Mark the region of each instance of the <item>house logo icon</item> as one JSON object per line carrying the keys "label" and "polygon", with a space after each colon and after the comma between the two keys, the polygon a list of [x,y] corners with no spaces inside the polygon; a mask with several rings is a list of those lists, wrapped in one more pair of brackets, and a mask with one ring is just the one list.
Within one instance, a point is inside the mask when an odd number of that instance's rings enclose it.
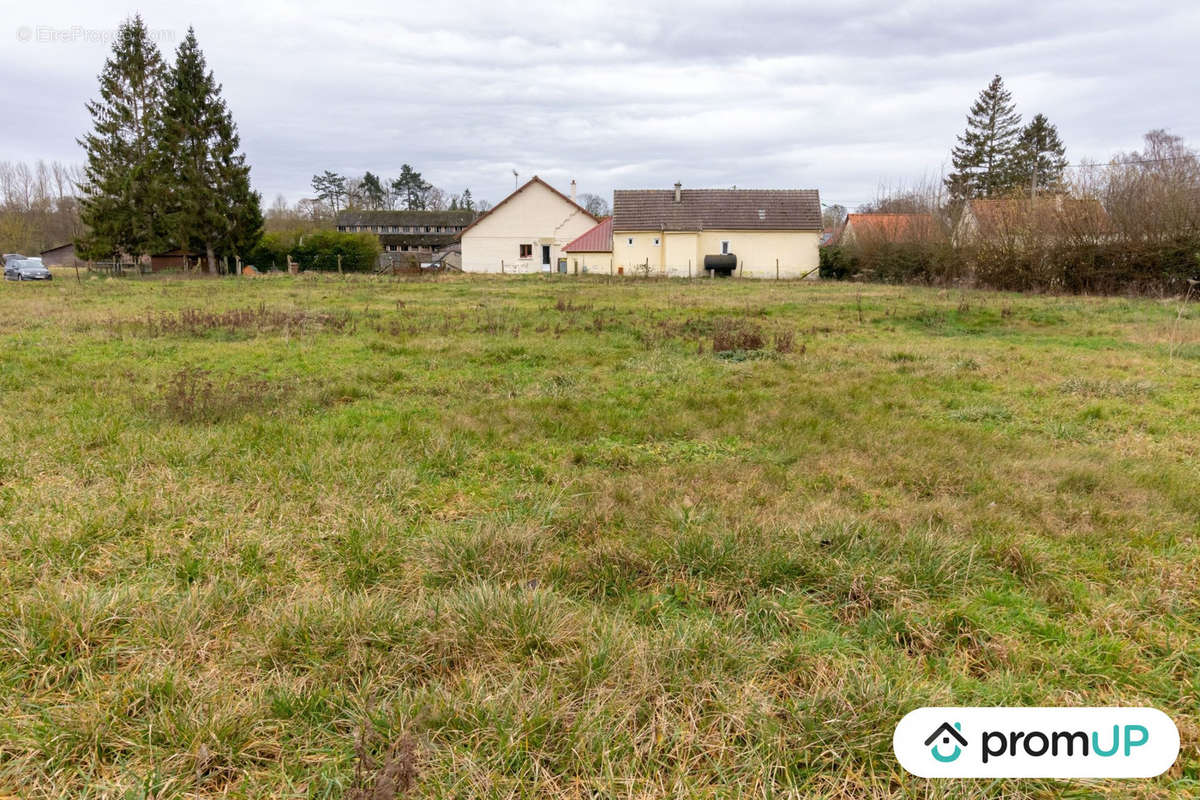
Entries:
{"label": "house logo icon", "polygon": [[[952,725],[944,721],[924,742],[925,746],[929,746],[932,755],[938,762],[947,763],[955,761],[961,754],[961,748],[967,746],[967,741],[961,733],[962,726],[960,722],[956,722]],[[952,738],[957,742],[949,755],[942,754],[939,750],[939,745],[949,745]]]}

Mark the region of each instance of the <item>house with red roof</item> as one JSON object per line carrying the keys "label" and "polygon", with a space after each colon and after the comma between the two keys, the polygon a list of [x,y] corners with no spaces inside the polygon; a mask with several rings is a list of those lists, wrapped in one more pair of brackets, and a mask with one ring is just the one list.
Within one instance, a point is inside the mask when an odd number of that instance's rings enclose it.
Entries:
{"label": "house with red roof", "polygon": [[599,223],[563,248],[568,260],[568,271],[574,274],[613,274],[612,245],[613,217],[607,216]]}
{"label": "house with red roof", "polygon": [[931,240],[938,232],[938,227],[932,213],[850,213],[847,217],[838,240],[839,245],[852,246],[859,245],[864,246],[888,243],[906,243]]}

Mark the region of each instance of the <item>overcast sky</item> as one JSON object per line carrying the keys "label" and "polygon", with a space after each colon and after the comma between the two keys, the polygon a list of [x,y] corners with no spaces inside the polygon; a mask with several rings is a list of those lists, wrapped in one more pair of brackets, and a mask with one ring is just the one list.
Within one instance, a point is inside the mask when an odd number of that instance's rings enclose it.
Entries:
{"label": "overcast sky", "polygon": [[191,24],[239,125],[255,184],[269,205],[280,192],[292,201],[311,194],[310,176],[322,170],[392,176],[408,161],[439,187],[496,202],[512,189],[514,168],[525,179],[536,173],[564,190],[574,177],[580,190],[610,197],[613,188],[667,187],[679,180],[689,187],[818,188],[824,202],[855,206],[876,196],[878,189],[940,176],[969,104],[994,73],[1002,74],[1025,118],[1043,112],[1057,125],[1073,162],[1138,148],[1143,132],[1161,126],[1200,145],[1200,109],[1194,101],[1200,63],[1200,2],[1158,0],[1069,2],[783,2],[560,2],[454,2],[253,0],[155,3],[50,0],[20,4],[8,1],[0,9],[0,108],[4,108],[0,159],[81,161],[76,139],[89,126],[84,104],[92,96],[116,26],[127,14],[140,11],[169,59]]}

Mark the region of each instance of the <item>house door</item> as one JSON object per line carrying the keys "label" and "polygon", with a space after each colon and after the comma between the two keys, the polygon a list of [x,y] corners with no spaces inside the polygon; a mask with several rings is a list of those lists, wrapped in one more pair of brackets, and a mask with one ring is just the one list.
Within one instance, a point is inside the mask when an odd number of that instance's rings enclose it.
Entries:
{"label": "house door", "polygon": [[557,266],[559,274],[566,274],[568,270],[567,267],[567,258],[559,258]]}
{"label": "house door", "polygon": [[542,245],[542,272],[551,272],[551,247],[548,245]]}

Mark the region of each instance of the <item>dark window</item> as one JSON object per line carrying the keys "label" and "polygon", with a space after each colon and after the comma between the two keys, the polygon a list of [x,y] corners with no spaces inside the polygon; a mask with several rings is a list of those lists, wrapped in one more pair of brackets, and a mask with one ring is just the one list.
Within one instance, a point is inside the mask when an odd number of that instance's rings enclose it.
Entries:
{"label": "dark window", "polygon": [[532,258],[532,244],[519,244],[520,252],[520,258]]}

